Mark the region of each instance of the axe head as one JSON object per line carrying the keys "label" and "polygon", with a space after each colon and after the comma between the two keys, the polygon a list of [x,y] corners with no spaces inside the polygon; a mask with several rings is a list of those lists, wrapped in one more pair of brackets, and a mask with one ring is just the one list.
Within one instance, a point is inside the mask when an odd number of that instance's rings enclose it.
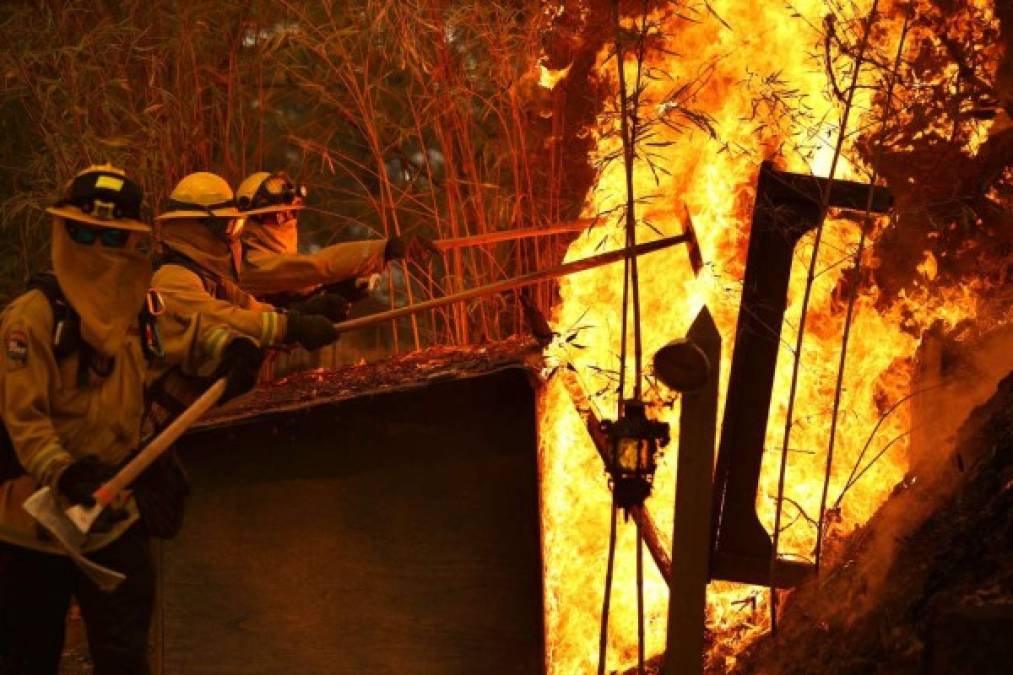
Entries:
{"label": "axe head", "polygon": [[60,507],[54,494],[47,486],[33,493],[24,503],[22,508],[44,527],[63,548],[76,565],[100,588],[105,591],[112,591],[125,579],[125,575],[90,561],[81,552],[81,548],[87,539],[87,533],[82,531]]}
{"label": "axe head", "polygon": [[687,237],[686,244],[686,248],[694,276],[698,276],[703,267],[703,261],[698,239],[695,231],[690,213],[687,206],[683,204],[685,216],[684,221],[684,230],[683,234]]}

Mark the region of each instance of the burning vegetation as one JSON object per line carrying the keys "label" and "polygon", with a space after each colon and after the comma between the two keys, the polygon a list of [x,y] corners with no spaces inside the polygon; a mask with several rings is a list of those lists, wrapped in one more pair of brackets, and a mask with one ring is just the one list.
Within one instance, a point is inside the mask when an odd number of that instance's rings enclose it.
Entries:
{"label": "burning vegetation", "polygon": [[[679,550],[673,532],[678,444],[661,453],[647,505],[616,525],[612,568],[608,525],[616,507],[590,421],[616,418],[624,393],[638,392],[650,416],[679,438],[681,395],[635,361],[684,336],[705,307],[721,339],[718,421],[727,413],[751,242],[761,211],[775,221],[794,206],[757,190],[765,176],[790,183],[792,175],[827,178],[807,196],[812,221],[791,242],[784,315],[747,318],[777,346],[754,509],[774,548],[769,565],[797,563],[809,581],[799,592],[737,583],[715,575],[706,592],[706,672],[800,672],[805,641],[825,639],[843,600],[891,607],[886,570],[925,549],[865,543],[915,531],[961,545],[934,513],[967,515],[950,495],[965,484],[940,478],[953,460],[954,440],[981,447],[980,428],[956,429],[1011,368],[1013,349],[1013,6],[999,0],[806,0],[751,2],[724,0],[446,0],[242,3],[127,3],[108,15],[76,1],[45,3],[44,12],[17,2],[1,10],[4,145],[0,166],[4,293],[14,295],[24,274],[42,266],[41,216],[31,210],[82,157],[130,165],[156,204],[180,174],[210,166],[233,178],[274,163],[286,165],[318,195],[304,246],[417,231],[438,240],[549,226],[582,218],[592,225],[574,238],[559,234],[446,252],[426,269],[396,268],[368,301],[370,311],[410,304],[610,251],[635,243],[692,233],[693,245],[640,257],[632,299],[627,265],[607,265],[535,287],[412,315],[370,333],[371,356],[431,348],[372,370],[300,375],[286,383],[305,402],[318,398],[317,377],[330,393],[442,372],[443,360],[487,358],[483,349],[549,317],[535,332],[545,348],[538,410],[546,673],[559,675],[632,669],[646,655],[657,671],[667,646],[671,583],[658,568]],[[897,494],[922,496],[918,522],[876,513]],[[1010,487],[979,480],[975,499],[1002,515],[992,492]],[[517,338],[489,352],[491,361],[523,351]],[[849,577],[844,570],[871,557],[880,571]],[[832,180],[852,182],[851,202],[836,200]],[[275,404],[271,389],[245,400],[253,408]],[[607,567],[612,588],[603,630],[603,592]],[[639,531],[652,556],[638,564]],[[795,664],[771,655],[789,643]],[[935,489],[909,490],[918,475]],[[818,613],[828,624],[805,626]]]}
{"label": "burning vegetation", "polygon": [[[701,306],[708,306],[728,346],[735,331],[759,163],[771,157],[784,170],[887,184],[895,201],[890,218],[831,212],[821,232],[810,231],[795,248],[788,297],[781,339],[756,510],[769,533],[777,520],[780,558],[814,562],[820,523],[826,551],[868,520],[907,474],[912,453],[947,453],[946,444],[926,435],[932,448],[912,448],[915,353],[928,328],[961,335],[967,347],[1009,319],[1011,240],[1005,191],[1010,156],[1006,46],[1011,21],[989,3],[811,3],[624,4],[618,32],[632,119],[640,125],[633,182],[644,237],[679,233],[692,218],[707,265],[698,279],[684,260],[646,256],[639,267],[644,351],[650,354],[685,331]],[[549,672],[592,672],[597,666],[600,594],[606,560],[609,495],[598,458],[563,385],[553,380],[543,399],[542,433]],[[597,410],[614,410],[621,349],[622,276],[616,267],[562,281],[553,323],[560,337],[548,352],[578,376]],[[573,242],[568,256],[586,256],[606,240],[623,241],[607,216],[623,210],[628,195],[622,153],[615,45],[607,44],[597,53],[597,77],[610,91],[596,129],[598,177],[584,215],[606,214],[602,225]],[[709,667],[717,673],[734,666],[738,652],[771,627],[767,592],[761,588],[714,582],[708,592]],[[633,527],[620,528],[608,646],[610,668],[635,665],[637,634]],[[665,649],[668,587],[650,564],[645,579],[647,654]],[[649,508],[662,532],[671,532],[674,459],[669,453],[660,464]],[[677,432],[678,422],[669,391],[646,376],[655,412]],[[720,380],[726,386],[731,362],[726,350]],[[847,361],[840,360],[844,335],[848,335]]]}

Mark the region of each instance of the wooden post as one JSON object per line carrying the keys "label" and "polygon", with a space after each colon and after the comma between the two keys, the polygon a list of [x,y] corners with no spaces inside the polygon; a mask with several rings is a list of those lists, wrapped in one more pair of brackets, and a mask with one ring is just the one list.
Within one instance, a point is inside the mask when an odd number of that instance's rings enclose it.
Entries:
{"label": "wooden post", "polygon": [[721,346],[721,339],[708,309],[703,307],[687,334],[687,339],[699,347],[707,358],[708,368],[706,383],[698,389],[682,393],[676,484],[667,644],[664,674],[669,675],[699,675],[703,673],[703,654],[706,598],[711,540],[712,491]]}

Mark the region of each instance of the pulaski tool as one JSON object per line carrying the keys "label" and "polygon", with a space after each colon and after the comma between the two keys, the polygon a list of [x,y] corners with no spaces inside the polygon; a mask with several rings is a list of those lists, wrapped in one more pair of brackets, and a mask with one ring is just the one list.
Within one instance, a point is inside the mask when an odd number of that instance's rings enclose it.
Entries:
{"label": "pulaski tool", "polygon": [[[589,218],[540,228],[528,228],[499,231],[464,237],[436,240],[432,243],[442,252],[468,247],[562,234],[583,232],[593,225],[597,220]],[[699,275],[703,265],[699,244],[690,214],[687,208],[684,204],[683,234],[691,267],[695,275]]]}
{"label": "pulaski tool", "polygon": [[[684,244],[691,249],[699,249],[695,233],[690,227],[682,234],[600,254],[579,260],[571,261],[552,268],[533,272],[442,297],[420,302],[391,310],[352,319],[334,325],[340,333],[374,325],[414,314],[464,301],[508,291],[613,263],[623,261],[628,255],[637,256],[644,255],[680,244]],[[694,267],[695,273],[699,269]]]}
{"label": "pulaski tool", "polygon": [[[794,248],[803,235],[815,228],[821,215],[821,196],[829,189],[829,207],[865,211],[870,186],[862,183],[827,179],[776,170],[770,162],[762,163],[760,170],[723,422],[714,479],[710,578],[781,587],[797,586],[814,568],[809,564],[778,559],[772,567],[772,539],[759,521],[755,507],[771,397]],[[884,213],[892,206],[892,197],[886,188],[873,186],[871,212]]]}
{"label": "pulaski tool", "polygon": [[56,495],[47,487],[38,490],[24,502],[23,508],[44,527],[65,549],[76,565],[103,590],[112,591],[126,578],[123,574],[88,560],[82,553],[82,546],[86,543],[89,532],[103,510],[147,468],[160,456],[167,451],[182,434],[221,398],[226,388],[226,378],[221,378],[209,387],[191,406],[168,425],[161,433],[119,470],[117,474],[94,492],[95,505],[91,507],[75,505],[65,510],[59,505]]}

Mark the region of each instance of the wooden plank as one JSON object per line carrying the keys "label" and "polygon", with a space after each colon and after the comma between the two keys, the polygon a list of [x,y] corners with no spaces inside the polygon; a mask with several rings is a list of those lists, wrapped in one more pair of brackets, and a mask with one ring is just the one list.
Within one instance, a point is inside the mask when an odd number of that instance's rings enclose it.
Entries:
{"label": "wooden plank", "polygon": [[703,671],[704,624],[711,538],[711,505],[721,347],[721,339],[708,309],[704,306],[686,336],[703,351],[710,365],[707,383],[698,390],[684,393],[681,398],[680,429],[677,469],[668,626],[665,672],[669,675],[700,675]]}

